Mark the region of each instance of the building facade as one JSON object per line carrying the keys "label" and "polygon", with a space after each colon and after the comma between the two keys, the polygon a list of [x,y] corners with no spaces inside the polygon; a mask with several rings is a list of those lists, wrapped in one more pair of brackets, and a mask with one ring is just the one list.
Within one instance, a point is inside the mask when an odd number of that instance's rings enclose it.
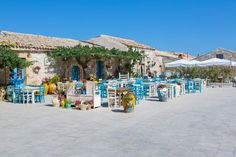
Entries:
{"label": "building facade", "polygon": [[236,52],[230,50],[222,49],[224,48],[221,48],[214,50],[207,53],[199,56],[195,58],[195,60],[202,61],[207,60],[213,58],[225,59],[233,61],[236,61]]}

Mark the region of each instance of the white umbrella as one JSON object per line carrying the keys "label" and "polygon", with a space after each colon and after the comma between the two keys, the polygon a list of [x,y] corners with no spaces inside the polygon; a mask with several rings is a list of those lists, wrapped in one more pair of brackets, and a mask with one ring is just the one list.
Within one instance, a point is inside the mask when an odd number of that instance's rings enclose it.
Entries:
{"label": "white umbrella", "polygon": [[214,58],[212,58],[207,60],[200,62],[202,63],[197,64],[197,66],[204,66],[202,67],[207,66],[231,66],[231,61],[230,60],[222,59]]}
{"label": "white umbrella", "polygon": [[189,62],[189,66],[196,66],[202,62],[199,61],[193,60]]}
{"label": "white umbrella", "polygon": [[182,60],[179,60],[165,64],[166,67],[181,67],[182,66],[183,67],[190,66],[190,62],[186,60],[180,59]]}
{"label": "white umbrella", "polygon": [[233,66],[236,66],[236,62],[231,62],[232,67]]}

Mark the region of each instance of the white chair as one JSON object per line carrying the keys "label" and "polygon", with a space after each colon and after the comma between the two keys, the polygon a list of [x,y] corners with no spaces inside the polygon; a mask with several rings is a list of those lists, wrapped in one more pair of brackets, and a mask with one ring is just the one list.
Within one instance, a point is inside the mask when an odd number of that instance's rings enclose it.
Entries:
{"label": "white chair", "polygon": [[114,107],[118,107],[117,106],[119,99],[119,97],[117,95],[116,89],[110,88],[107,89],[107,94],[108,108],[109,108],[113,107],[111,106],[114,105]]}
{"label": "white chair", "polygon": [[22,93],[22,103],[25,104],[25,103],[28,104],[29,102],[33,103],[33,99],[34,101],[33,96],[33,91],[31,90],[23,90]]}
{"label": "white chair", "polygon": [[123,74],[119,73],[119,79],[124,80],[128,80],[129,78],[129,73],[127,74]]}

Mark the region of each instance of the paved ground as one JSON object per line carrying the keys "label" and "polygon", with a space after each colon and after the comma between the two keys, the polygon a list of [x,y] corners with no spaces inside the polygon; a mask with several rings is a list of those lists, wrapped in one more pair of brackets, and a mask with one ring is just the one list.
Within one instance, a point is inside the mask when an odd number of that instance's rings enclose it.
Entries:
{"label": "paved ground", "polygon": [[193,94],[184,96],[164,103],[153,101],[147,101],[136,107],[136,112],[129,114],[109,111],[107,108],[101,108],[89,111],[76,111],[50,107],[43,105],[38,105],[0,104],[0,157],[47,157],[51,156],[62,157],[87,157],[91,156],[112,157],[193,157],[236,157],[236,88],[214,88],[206,90],[204,94]]}

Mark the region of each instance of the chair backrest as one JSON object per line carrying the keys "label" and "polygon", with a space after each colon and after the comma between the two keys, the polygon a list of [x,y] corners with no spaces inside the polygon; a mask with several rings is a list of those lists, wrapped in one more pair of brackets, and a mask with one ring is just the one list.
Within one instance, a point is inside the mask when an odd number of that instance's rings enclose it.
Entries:
{"label": "chair backrest", "polygon": [[45,86],[41,86],[39,87],[40,89],[40,95],[44,95],[46,87]]}
{"label": "chair backrest", "polygon": [[108,88],[116,89],[117,87],[117,81],[116,81],[112,80],[114,81],[109,81],[108,84]]}
{"label": "chair backrest", "polygon": [[127,74],[123,74],[119,73],[119,79],[124,80],[128,80],[129,78],[129,73]]}
{"label": "chair backrest", "polygon": [[107,91],[107,97],[108,99],[112,98],[116,98],[116,89],[108,88]]}
{"label": "chair backrest", "polygon": [[22,90],[21,88],[14,88],[15,95],[16,94],[21,94]]}

